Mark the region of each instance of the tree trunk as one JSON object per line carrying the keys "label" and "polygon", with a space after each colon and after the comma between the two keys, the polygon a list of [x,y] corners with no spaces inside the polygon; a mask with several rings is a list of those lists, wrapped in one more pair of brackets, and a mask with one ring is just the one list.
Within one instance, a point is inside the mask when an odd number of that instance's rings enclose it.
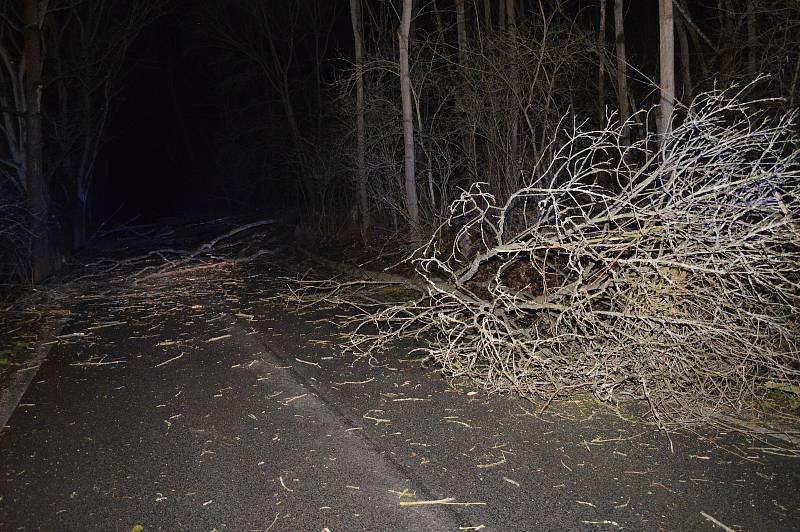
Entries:
{"label": "tree trunk", "polygon": [[302,158],[302,139],[296,117],[291,96],[291,90],[287,71],[283,71],[283,80],[281,97],[283,101],[284,108],[288,123],[295,153],[298,158]]}
{"label": "tree trunk", "polygon": [[323,111],[324,107],[323,98],[323,87],[322,72],[321,72],[323,61],[322,55],[320,49],[320,37],[319,33],[320,29],[317,24],[312,23],[314,38],[314,57],[313,64],[315,88],[316,110],[317,119],[316,124],[316,133],[318,138],[321,138],[323,127]]}
{"label": "tree trunk", "polygon": [[464,3],[465,0],[455,0],[457,28],[458,52],[459,65],[463,70],[466,60],[466,21]]}
{"label": "tree trunk", "polygon": [[106,84],[106,98],[102,113],[99,129],[95,130],[92,99],[90,91],[83,91],[80,95],[84,118],[83,128],[84,132],[83,146],[77,168],[73,170],[75,178],[75,195],[72,200],[75,204],[73,208],[73,238],[72,247],[76,250],[84,246],[87,238],[89,205],[89,190],[96,160],[110,103],[108,96],[109,88]]}
{"label": "tree trunk", "polygon": [[623,0],[615,0],[614,9],[617,74],[617,98],[619,110],[619,118],[622,125],[623,123],[622,136],[622,141],[625,145],[629,145],[631,140],[630,135],[630,129],[627,123],[630,117],[630,109],[628,101],[627,66],[624,25]]}
{"label": "tree trunk", "polygon": [[[509,84],[513,100],[512,104],[509,108],[509,152],[505,180],[508,185],[515,186],[517,175],[517,166],[520,154],[519,145],[519,115],[520,103],[517,98],[519,87],[519,73],[515,61],[512,60],[511,71],[509,74]],[[506,7],[507,27],[509,34],[511,44],[513,48],[511,52],[513,58],[517,58],[516,39],[517,33],[515,4],[515,0],[505,0]]]}
{"label": "tree trunk", "polygon": [[492,23],[491,0],[483,0],[484,14],[484,23],[486,31],[491,31]]}
{"label": "tree trunk", "polygon": [[74,201],[72,207],[70,215],[72,228],[72,249],[75,250],[82,248],[85,244],[87,240],[88,224],[88,205],[79,201]]}
{"label": "tree trunk", "polygon": [[660,0],[659,4],[660,48],[660,111],[658,123],[658,134],[662,140],[670,133],[674,106],[675,90],[674,45],[674,24],[672,0]]}
{"label": "tree trunk", "polygon": [[682,97],[685,103],[690,103],[693,97],[693,86],[691,72],[691,63],[690,52],[686,24],[682,17],[675,22],[680,48],[680,50],[683,88]]}
{"label": "tree trunk", "polygon": [[748,75],[752,78],[758,75],[757,58],[756,54],[757,48],[756,25],[756,13],[754,4],[754,0],[747,0],[747,11],[746,15],[747,23],[747,33],[748,37],[747,48],[748,70]]}
{"label": "tree trunk", "polygon": [[599,13],[599,21],[597,47],[598,61],[598,114],[599,124],[602,125],[605,120],[605,59],[606,23],[606,0],[600,0]]}
{"label": "tree trunk", "polygon": [[53,272],[52,252],[48,230],[49,201],[43,171],[42,123],[41,108],[42,72],[41,21],[44,15],[40,11],[40,0],[25,0],[24,9],[24,56],[26,64],[25,80],[26,114],[26,165],[27,205],[31,219],[31,255],[32,279],[34,283],[41,282]]}
{"label": "tree trunk", "polygon": [[363,69],[364,71],[364,42],[362,28],[360,0],[350,0],[350,8],[355,47],[356,71],[356,126],[357,148],[357,176],[361,227],[364,234],[370,228],[371,224],[366,182],[365,141],[365,110]]}
{"label": "tree trunk", "polygon": [[432,0],[432,8],[434,12],[436,21],[437,35],[437,43],[439,39],[443,39],[445,30],[442,18],[441,10],[439,8],[436,0]]}
{"label": "tree trunk", "polygon": [[416,188],[415,169],[415,158],[411,88],[409,65],[409,43],[411,19],[413,0],[403,0],[401,25],[399,34],[400,78],[402,109],[403,137],[404,141],[404,183],[406,207],[409,220],[410,238],[417,241],[419,235],[419,208]]}
{"label": "tree trunk", "polygon": [[795,105],[798,83],[800,79],[800,53],[798,53],[796,59],[794,71],[790,88],[789,89],[789,103],[788,108],[793,109]]}
{"label": "tree trunk", "polygon": [[739,73],[735,71],[735,55],[741,44],[737,42],[736,28],[734,19],[735,15],[735,9],[730,0],[718,0],[717,9],[718,24],[720,29],[719,36],[719,40],[716,48],[719,55],[719,78],[723,85],[727,85],[731,79]]}
{"label": "tree trunk", "polygon": [[700,70],[701,75],[703,80],[708,80],[709,76],[709,69],[705,58],[705,54],[701,40],[705,41],[709,48],[714,49],[713,44],[704,33],[703,35],[692,19],[687,5],[679,0],[677,6],[680,11],[682,20],[685,24],[688,35],[691,40],[695,50],[695,54]]}
{"label": "tree trunk", "polygon": [[10,59],[9,51],[0,41],[0,56],[3,60],[0,64],[0,68],[4,69],[8,81],[4,93],[0,93],[0,114],[7,153],[16,168],[14,172],[7,172],[7,176],[19,193],[25,194],[27,189],[27,177],[26,168],[27,160],[24,130],[25,132],[25,86],[22,73]]}
{"label": "tree trunk", "polygon": [[[470,92],[467,74],[466,60],[467,56],[467,41],[465,7],[464,6],[465,0],[456,0],[456,11],[459,67],[462,84],[461,99],[462,97],[462,109],[466,109],[467,104],[470,100]],[[465,155],[470,173],[474,175],[476,171],[475,150],[473,143],[472,127],[465,124],[463,125],[462,138],[462,145]],[[465,119],[469,120],[472,117],[466,116]]]}
{"label": "tree trunk", "polygon": [[295,154],[299,162],[302,164],[302,137],[298,126],[291,95],[292,93],[288,76],[294,54],[294,42],[290,43],[289,58],[285,64],[280,59],[271,29],[267,25],[267,39],[274,69],[274,73],[266,69],[264,71],[267,78],[274,75],[272,82],[273,86],[279,94],[283,105]]}

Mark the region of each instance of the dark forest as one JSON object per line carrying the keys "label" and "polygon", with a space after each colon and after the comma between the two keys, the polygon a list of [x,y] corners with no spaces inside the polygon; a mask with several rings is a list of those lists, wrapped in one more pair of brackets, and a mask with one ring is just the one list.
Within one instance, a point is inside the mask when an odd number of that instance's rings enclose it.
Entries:
{"label": "dark forest", "polygon": [[[560,142],[566,116],[587,130],[625,123],[625,142],[637,142],[660,127],[653,106],[660,103],[661,85],[658,1],[616,6],[593,1],[494,2],[416,1],[408,22],[408,75],[413,166],[406,168],[398,31],[402,30],[401,4],[377,1],[351,6],[346,2],[44,2],[33,15],[36,35],[28,35],[23,2],[5,2],[2,32],[3,57],[2,236],[4,275],[29,280],[54,268],[57,257],[80,248],[101,229],[193,212],[273,212],[313,231],[328,235],[354,225],[367,241],[381,231],[427,234],[447,217],[449,205],[474,183],[483,182],[500,202],[531,178],[534,165]],[[795,41],[797,5],[743,1],[675,3],[670,20],[667,84],[670,120],[682,121],[685,109],[699,95],[768,76],[749,91],[751,98],[781,98],[771,105],[786,112],[795,107],[800,71]],[[31,119],[42,128],[40,142],[26,134]]]}

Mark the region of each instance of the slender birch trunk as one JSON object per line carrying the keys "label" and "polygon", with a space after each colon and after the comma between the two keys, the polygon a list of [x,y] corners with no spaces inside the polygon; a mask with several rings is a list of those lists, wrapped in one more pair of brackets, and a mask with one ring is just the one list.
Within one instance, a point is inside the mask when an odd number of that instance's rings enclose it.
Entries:
{"label": "slender birch trunk", "polygon": [[617,97],[620,122],[624,124],[622,132],[622,141],[625,145],[629,145],[631,140],[630,135],[630,128],[627,123],[630,117],[630,111],[627,78],[627,66],[624,25],[623,0],[615,0],[614,9],[615,33],[615,39],[617,71],[616,76],[617,80]]}
{"label": "slender birch trunk", "polygon": [[419,236],[419,208],[416,187],[415,166],[414,134],[409,61],[409,41],[413,0],[403,0],[401,24],[399,35],[400,77],[404,150],[404,186],[406,207],[409,220],[409,235],[412,240],[417,240]]}
{"label": "slender birch trunk", "polygon": [[674,46],[674,24],[672,0],[660,0],[659,4],[660,38],[660,113],[658,122],[658,134],[662,140],[670,133],[674,107],[675,89]]}
{"label": "slender birch trunk", "polygon": [[599,22],[597,46],[598,62],[598,94],[597,98],[598,102],[598,123],[602,125],[605,119],[605,68],[606,14],[606,0],[600,0],[599,11]]}

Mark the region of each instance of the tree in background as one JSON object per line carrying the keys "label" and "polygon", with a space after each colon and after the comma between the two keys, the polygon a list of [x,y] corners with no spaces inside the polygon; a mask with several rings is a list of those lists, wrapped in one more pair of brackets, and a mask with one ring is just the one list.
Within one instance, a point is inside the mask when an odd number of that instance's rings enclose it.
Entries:
{"label": "tree in background", "polygon": [[[564,129],[561,120],[566,113],[599,128],[611,110],[624,125],[622,140],[627,146],[640,140],[653,124],[631,129],[632,122],[653,119],[635,111],[662,101],[659,131],[666,134],[672,103],[680,109],[695,94],[769,72],[773,79],[761,89],[763,96],[785,96],[784,107],[796,106],[800,76],[800,4],[787,0],[716,0],[703,3],[660,0],[663,45],[657,46],[629,23],[644,15],[655,28],[657,3],[599,0],[599,10],[583,10],[577,1],[530,2],[481,0],[351,1],[348,5],[324,0],[286,1],[239,0],[217,3],[185,4],[179,20],[198,21],[196,39],[206,39],[210,27],[215,47],[203,49],[203,61],[213,65],[217,93],[222,101],[215,143],[219,191],[233,206],[257,207],[270,198],[281,198],[275,203],[299,207],[298,222],[333,229],[354,225],[374,236],[380,229],[417,234],[436,227],[464,188],[483,181],[496,198],[508,197],[528,180],[538,160],[547,160]],[[2,129],[2,186],[30,211],[69,214],[73,246],[84,241],[91,216],[91,184],[108,117],[124,75],[124,61],[131,42],[146,25],[158,0],[103,2],[99,0],[19,2],[0,0],[5,16],[0,22],[0,122]],[[28,187],[29,158],[36,160],[36,115],[41,121],[44,195]],[[29,53],[36,64],[35,32],[39,31],[41,77],[22,58]],[[50,186],[55,204],[29,204],[23,197],[47,198]],[[41,94],[41,113],[28,104],[32,94]],[[23,24],[24,5],[40,24]],[[24,248],[30,249],[32,225],[30,221]],[[605,32],[614,30],[614,44],[607,43]],[[679,77],[675,76],[672,58],[679,61]],[[673,119],[677,125],[684,117],[680,110]]]}
{"label": "tree in background", "polygon": [[221,78],[224,89],[220,90],[226,109],[223,119],[229,125],[226,137],[220,140],[220,174],[248,175],[251,182],[238,184],[245,191],[232,190],[237,184],[225,181],[219,185],[232,202],[256,203],[268,194],[255,191],[261,186],[274,188],[271,196],[284,196],[280,204],[303,203],[320,210],[318,192],[327,195],[331,181],[338,180],[334,167],[319,149],[319,137],[333,137],[327,122],[328,111],[323,102],[321,71],[327,54],[327,44],[336,5],[325,1],[270,3],[259,0],[243,0],[235,2],[198,7],[200,20],[210,28],[222,72]]}
{"label": "tree in background", "polygon": [[606,0],[599,0],[599,14],[597,43],[598,69],[598,86],[597,95],[598,117],[598,122],[601,123],[605,120],[605,115],[606,111],[605,106],[605,78],[606,74],[605,70],[606,62],[606,26],[607,4]]}
{"label": "tree in background", "polygon": [[617,101],[620,123],[623,124],[623,142],[630,144],[630,129],[628,122],[630,115],[629,93],[627,75],[627,58],[625,42],[624,15],[624,7],[623,0],[614,0],[615,47],[616,53],[616,83]]}
{"label": "tree in background", "polygon": [[[3,188],[16,199],[17,208],[11,211],[28,219],[23,222],[11,218],[2,222],[18,229],[25,228],[22,234],[14,235],[12,242],[20,248],[11,250],[17,258],[17,272],[36,283],[48,276],[53,270],[53,256],[48,229],[50,202],[44,170],[42,111],[42,79],[44,56],[42,48],[42,29],[49,3],[38,0],[26,0],[21,4],[11,1],[0,3],[0,9],[4,14],[0,27],[0,58],[2,62],[0,69],[0,109],[3,118],[0,130],[5,138],[5,150],[2,157]],[[5,228],[0,232],[8,235],[9,231]]]}
{"label": "tree in background", "polygon": [[47,188],[44,177],[43,139],[41,106],[42,100],[42,74],[43,64],[42,41],[42,27],[48,3],[37,0],[25,0],[23,23],[24,56],[25,132],[25,156],[24,179],[27,195],[27,205],[31,221],[31,276],[34,283],[39,282],[47,277],[54,270],[53,255],[48,232],[49,200]]}
{"label": "tree in background", "polygon": [[760,74],[770,75],[771,81],[760,88],[764,95],[785,98],[787,108],[797,105],[800,82],[800,3],[790,0],[717,0],[713,2],[691,3],[684,0],[678,0],[671,3],[676,12],[676,25],[681,61],[686,63],[682,68],[685,104],[693,93],[708,89],[714,85],[727,86],[733,83],[746,83]]}
{"label": "tree in background", "polygon": [[[3,181],[0,190],[25,199],[28,221],[20,237],[20,223],[15,223],[16,243],[28,242],[21,248],[15,245],[18,263],[27,262],[25,277],[37,283],[54,271],[56,256],[63,251],[55,248],[80,246],[85,239],[90,196],[89,192],[95,163],[113,100],[121,80],[120,73],[127,49],[138,34],[155,16],[157,1],[109,2],[86,0],[78,2],[27,0],[21,5],[11,1],[0,3],[0,10],[4,15],[0,21],[0,110],[4,149],[0,154]],[[71,243],[60,242],[54,237],[57,214],[65,209],[71,212],[66,222],[74,228],[74,237]],[[54,207],[53,200],[59,191],[65,191],[65,200]],[[23,270],[16,268],[18,276]]]}
{"label": "tree in background", "polygon": [[[467,58],[469,53],[467,39],[467,27],[465,7],[465,0],[455,0],[458,49],[458,61],[459,73],[462,85],[461,92],[463,99],[469,101],[471,97],[469,94],[470,87],[467,78],[469,71],[467,67]],[[464,154],[468,164],[468,174],[474,176],[476,172],[475,164],[474,128],[466,116],[462,133]],[[441,35],[443,32],[440,15],[437,19],[437,30]]]}
{"label": "tree in background", "polygon": [[48,19],[47,32],[49,55],[47,65],[49,72],[47,89],[54,95],[49,99],[54,103],[46,113],[53,150],[48,172],[58,175],[56,180],[65,197],[65,208],[72,231],[72,241],[65,244],[75,249],[82,247],[86,241],[91,213],[91,190],[97,159],[111,112],[124,82],[123,66],[130,46],[138,36],[160,13],[160,6],[156,1],[112,2],[101,0],[85,0],[68,9],[55,11]]}
{"label": "tree in background", "polygon": [[356,159],[359,207],[362,231],[365,233],[370,228],[371,222],[366,183],[365,139],[364,78],[364,42],[362,24],[361,0],[350,0],[350,10],[354,41],[355,55],[356,112],[356,129],[357,155]]}
{"label": "tree in background", "polygon": [[402,105],[402,124],[404,144],[404,181],[405,199],[411,238],[416,239],[419,235],[419,207],[416,186],[414,133],[409,60],[409,50],[410,30],[412,14],[413,0],[403,0],[402,14],[400,28],[398,33],[399,41],[399,56],[400,85]]}
{"label": "tree in background", "polygon": [[671,130],[674,105],[675,90],[674,47],[674,24],[672,4],[674,0],[659,0],[659,22],[660,80],[660,112],[658,124],[658,132],[661,138],[669,134]]}

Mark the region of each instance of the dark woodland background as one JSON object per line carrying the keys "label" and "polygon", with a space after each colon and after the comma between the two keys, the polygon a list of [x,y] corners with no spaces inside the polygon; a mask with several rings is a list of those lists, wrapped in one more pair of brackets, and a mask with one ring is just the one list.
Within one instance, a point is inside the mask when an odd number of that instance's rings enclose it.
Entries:
{"label": "dark woodland background", "polygon": [[[387,234],[406,234],[411,241],[429,233],[448,215],[450,203],[474,182],[484,182],[499,202],[520,187],[564,130],[561,120],[568,114],[589,129],[631,118],[622,140],[634,143],[659,126],[657,113],[635,114],[658,103],[664,93],[662,36],[668,28],[673,38],[675,123],[682,121],[682,107],[703,91],[769,76],[754,88],[758,96],[782,98],[769,104],[777,114],[797,107],[800,70],[800,5],[796,1],[738,0],[405,0],[233,0],[210,2],[143,0],[7,0],[0,2],[0,265],[4,283],[45,279],[66,256],[114,228],[181,214],[266,213],[313,232],[375,240]],[[408,79],[414,159],[409,163],[404,137],[402,79]],[[409,77],[401,76],[403,42],[408,46]],[[411,8],[406,31],[403,22],[403,4]]]}

